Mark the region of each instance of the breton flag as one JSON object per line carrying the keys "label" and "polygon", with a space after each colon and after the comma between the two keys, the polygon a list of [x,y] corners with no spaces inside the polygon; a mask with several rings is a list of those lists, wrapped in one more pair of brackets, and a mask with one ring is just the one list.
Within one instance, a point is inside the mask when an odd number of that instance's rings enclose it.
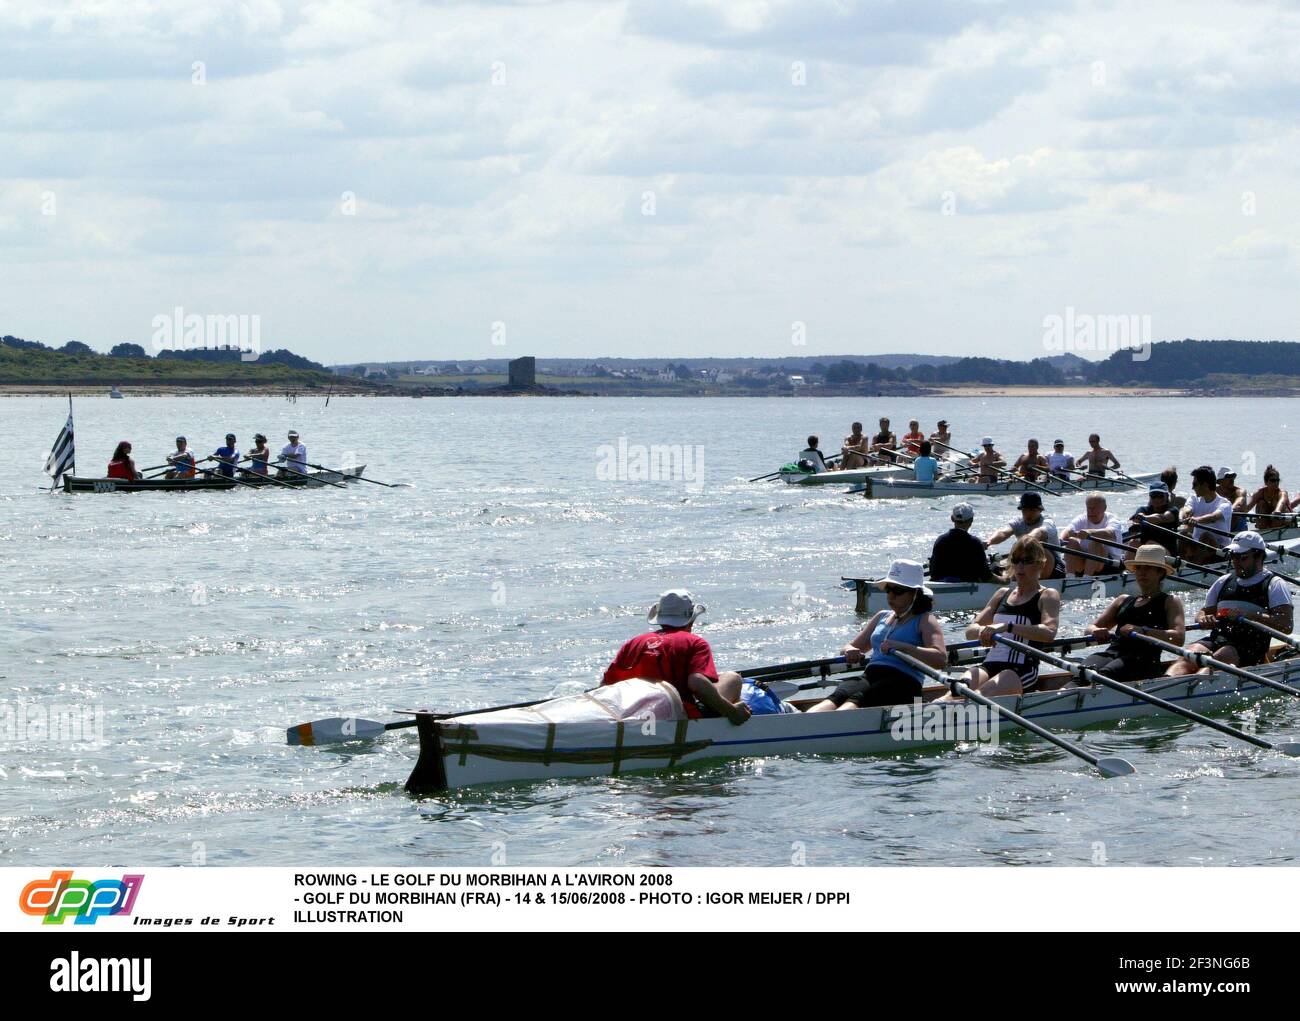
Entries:
{"label": "breton flag", "polygon": [[45,465],[45,472],[53,477],[53,485],[58,486],[60,477],[75,466],[73,418],[70,398],[69,416],[66,423],[55,442]]}

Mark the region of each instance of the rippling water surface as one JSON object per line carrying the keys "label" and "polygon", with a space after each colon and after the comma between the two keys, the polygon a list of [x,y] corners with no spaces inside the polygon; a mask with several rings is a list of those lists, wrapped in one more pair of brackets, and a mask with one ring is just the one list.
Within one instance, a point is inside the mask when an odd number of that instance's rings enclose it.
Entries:
{"label": "rippling water surface", "polygon": [[[661,589],[685,584],[711,608],[701,628],[723,669],[830,654],[859,626],[839,576],[882,569],[893,556],[924,558],[952,500],[879,502],[746,480],[792,458],[812,430],[833,450],[852,419],[949,419],[962,445],[989,431],[1008,454],[1031,433],[1047,444],[1059,433],[1078,454],[1095,427],[1131,470],[1214,463],[1280,466],[1284,484],[1300,484],[1295,402],[1189,400],[394,399],[166,398],[78,398],[75,423],[82,474],[99,473],[118,439],[131,438],[141,466],[159,463],[182,431],[206,454],[228,430],[281,437],[295,425],[321,464],[367,463],[369,476],[412,488],[70,496],[40,492],[42,460],[67,411],[62,398],[0,398],[1,699],[5,707],[89,705],[104,710],[104,744],[63,744],[11,732],[0,744],[0,864],[488,864],[590,864],[781,865],[798,853],[810,864],[1167,864],[1292,863],[1297,853],[1300,765],[1181,723],[1135,723],[1086,733],[1091,749],[1129,757],[1138,775],[1104,782],[1062,753],[1026,738],[992,749],[944,749],[892,758],[783,758],[710,765],[686,771],[490,789],[413,800],[401,791],[418,747],[409,730],[364,747],[288,748],[284,726],[332,714],[391,718],[391,707],[466,708],[544,696],[560,687],[591,684]],[[702,455],[703,484],[602,479],[600,445],[681,444]],[[1298,708],[1277,699],[1239,716],[1272,737],[1300,733]],[[1013,514],[1011,499],[978,499],[977,533]],[[1075,630],[1100,604],[1066,603],[1063,626]],[[1065,499],[1051,504],[1061,525],[1083,508]]]}

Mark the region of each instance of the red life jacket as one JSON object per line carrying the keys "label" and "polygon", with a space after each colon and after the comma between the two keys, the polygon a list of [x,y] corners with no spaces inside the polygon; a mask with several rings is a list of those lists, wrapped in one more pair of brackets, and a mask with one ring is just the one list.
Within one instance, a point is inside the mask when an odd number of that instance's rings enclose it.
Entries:
{"label": "red life jacket", "polygon": [[109,463],[107,471],[107,477],[128,480],[135,480],[133,460],[129,459],[123,460],[116,460]]}

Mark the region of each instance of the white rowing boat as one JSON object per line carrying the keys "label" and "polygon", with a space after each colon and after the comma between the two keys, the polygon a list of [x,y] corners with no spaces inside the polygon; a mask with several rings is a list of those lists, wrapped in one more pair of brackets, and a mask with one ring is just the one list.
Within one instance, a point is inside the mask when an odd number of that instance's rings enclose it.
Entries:
{"label": "white rowing boat", "polygon": [[911,468],[904,465],[880,465],[854,469],[831,470],[818,473],[782,470],[779,475],[784,482],[791,485],[813,486],[828,485],[844,485],[848,486],[864,484],[869,481],[899,478],[910,478],[912,474]]}
{"label": "white rowing boat", "polygon": [[1020,479],[1009,479],[990,483],[939,478],[931,483],[918,482],[908,477],[888,477],[867,479],[850,491],[863,493],[868,499],[930,498],[945,496],[959,496],[964,498],[1016,494],[1032,491],[1058,496],[1067,496],[1084,491],[1131,491],[1145,497],[1148,483],[1159,480],[1159,473],[1145,473],[1130,477],[1138,486],[1126,480],[1116,478],[1096,479],[1080,479],[1071,485],[1054,478],[1041,478],[1032,484]]}
{"label": "white rowing boat", "polygon": [[[1042,580],[1042,586],[1060,591],[1062,600],[1111,598],[1119,594],[1139,591],[1136,579],[1131,571],[1095,575],[1090,577]],[[998,589],[1007,585],[1007,581],[970,582],[926,581],[934,596],[934,607],[937,612],[975,611],[983,608]],[[844,587],[854,589],[856,597],[855,613],[868,614],[888,608],[884,593],[872,584],[876,579],[860,577],[841,577]],[[1230,569],[1224,565],[1218,568],[1208,566],[1200,570],[1184,567],[1167,577],[1162,585],[1170,591],[1205,587]],[[1300,555],[1300,529],[1294,527],[1270,533],[1270,545],[1277,540],[1291,540],[1278,543],[1296,556]],[[1265,562],[1276,563],[1279,559],[1276,553],[1268,553]]]}
{"label": "white rowing boat", "polygon": [[[432,713],[416,714],[421,754],[406,784],[408,792],[424,794],[477,785],[619,775],[627,772],[666,769],[713,760],[804,754],[895,754],[968,740],[994,741],[1022,730],[1018,725],[963,702],[932,702],[948,689],[937,685],[925,689],[925,704],[828,712],[759,715],[736,727],[724,719],[659,721],[601,719],[564,724],[548,723],[545,704],[448,719]],[[1101,686],[1065,687],[1069,674],[1043,674],[1044,690],[1027,695],[997,697],[996,703],[1054,731],[1170,714],[1163,709]],[[1273,689],[1219,672],[1156,678],[1141,684],[1142,690],[1201,713],[1225,710],[1277,694]],[[1300,678],[1300,659],[1290,658],[1253,668],[1260,675],[1285,682]],[[795,703],[803,709],[816,700]]]}

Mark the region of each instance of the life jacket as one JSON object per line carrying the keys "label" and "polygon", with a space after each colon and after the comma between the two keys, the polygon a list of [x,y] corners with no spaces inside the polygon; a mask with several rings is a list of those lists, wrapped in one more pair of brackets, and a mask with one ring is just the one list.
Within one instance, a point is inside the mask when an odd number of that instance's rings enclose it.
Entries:
{"label": "life jacket", "polygon": [[176,456],[172,463],[175,474],[174,477],[181,478],[193,478],[196,474],[195,459],[193,454],[188,451],[182,455]]}
{"label": "life jacket", "polygon": [[[1250,666],[1264,662],[1268,652],[1270,636],[1248,625],[1225,618],[1217,619],[1210,637],[1226,640],[1238,650],[1242,666]],[[1261,580],[1249,585],[1241,585],[1235,575],[1226,582],[1220,591],[1216,606],[1220,608],[1234,607],[1247,612],[1266,611],[1269,607],[1269,589],[1274,575],[1266,569]]]}
{"label": "life jacket", "polygon": [[134,480],[133,462],[129,459],[111,461],[108,465],[106,477],[127,480]]}

